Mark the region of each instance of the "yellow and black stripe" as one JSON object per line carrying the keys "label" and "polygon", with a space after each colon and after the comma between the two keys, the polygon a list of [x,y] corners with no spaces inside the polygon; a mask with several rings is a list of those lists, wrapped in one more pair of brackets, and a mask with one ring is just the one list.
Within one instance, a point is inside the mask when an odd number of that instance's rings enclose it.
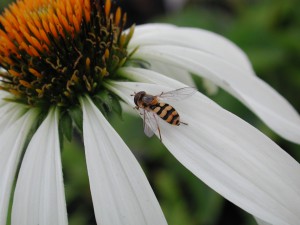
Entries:
{"label": "yellow and black stripe", "polygon": [[167,103],[159,102],[159,103],[152,105],[149,106],[149,108],[164,120],[170,124],[175,125],[180,125],[179,115],[175,109],[175,108],[168,104]]}

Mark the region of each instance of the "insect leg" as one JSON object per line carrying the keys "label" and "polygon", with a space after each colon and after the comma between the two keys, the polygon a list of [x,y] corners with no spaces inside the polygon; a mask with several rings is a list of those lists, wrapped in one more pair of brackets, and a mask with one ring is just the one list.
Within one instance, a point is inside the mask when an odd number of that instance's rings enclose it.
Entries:
{"label": "insect leg", "polygon": [[161,132],[160,131],[160,127],[158,126],[159,137],[161,142],[162,142]]}
{"label": "insect leg", "polygon": [[164,93],[165,92],[160,92],[162,93],[159,95],[157,96],[161,97]]}
{"label": "insect leg", "polygon": [[188,125],[189,124],[181,121],[180,120],[180,124]]}
{"label": "insect leg", "polygon": [[157,129],[159,133],[159,136],[161,143],[162,141],[161,133],[158,121],[156,117],[154,116],[155,121],[156,119]]}

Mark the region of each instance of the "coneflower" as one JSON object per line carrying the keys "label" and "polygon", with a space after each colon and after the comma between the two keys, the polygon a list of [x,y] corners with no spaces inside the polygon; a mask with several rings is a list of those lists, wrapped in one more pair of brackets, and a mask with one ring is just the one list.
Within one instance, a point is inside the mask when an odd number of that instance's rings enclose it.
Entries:
{"label": "coneflower", "polygon": [[[82,133],[95,215],[98,224],[132,224],[140,225],[167,224],[153,192],[141,168],[128,147],[107,121],[105,115],[120,113],[120,101],[134,107],[133,93],[143,91],[154,95],[191,85],[190,73],[203,77],[228,91],[256,113],[266,124],[283,137],[296,143],[300,143],[300,120],[298,114],[287,101],[255,75],[247,58],[239,48],[221,36],[204,30],[189,28],[181,28],[164,24],[153,24],[137,26],[124,30],[127,15],[109,0],[36,0],[19,0],[8,7],[0,17],[0,213],[0,225],[7,224],[10,199],[12,195],[11,223],[15,225],[54,224],[64,225],[68,223],[65,199],[60,151],[60,143],[65,138],[71,139],[73,129],[77,129]],[[162,142],[178,160],[200,179],[227,199],[253,215],[260,221],[280,225],[294,225],[300,221],[300,165],[271,140],[255,128],[216,104],[202,94],[198,92],[189,98],[172,103],[187,126],[173,126],[161,120],[159,124]],[[13,191],[13,183],[16,176],[16,186]]]}

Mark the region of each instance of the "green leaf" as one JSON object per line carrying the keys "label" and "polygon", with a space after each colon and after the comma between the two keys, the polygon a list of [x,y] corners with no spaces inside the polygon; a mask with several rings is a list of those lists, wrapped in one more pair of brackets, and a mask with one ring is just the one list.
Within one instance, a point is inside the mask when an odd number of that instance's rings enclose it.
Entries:
{"label": "green leaf", "polygon": [[73,128],[72,119],[68,112],[66,111],[61,115],[59,123],[59,128],[62,134],[66,137],[68,141],[70,141],[72,140]]}
{"label": "green leaf", "polygon": [[120,100],[116,98],[112,98],[112,106],[113,112],[115,112],[118,116],[121,120],[122,118],[122,108],[120,102]]}
{"label": "green leaf", "polygon": [[98,93],[98,94],[94,96],[94,99],[99,99],[104,104],[108,105],[108,106],[110,109],[111,111],[111,107],[110,106],[112,102],[112,97],[109,92],[110,91],[104,90]]}
{"label": "green leaf", "polygon": [[69,113],[72,119],[79,130],[82,131],[83,129],[83,119],[82,110],[79,106],[75,106],[71,108],[70,107]]}
{"label": "green leaf", "polygon": [[106,117],[112,113],[113,112],[117,113],[119,117],[120,116],[121,118],[122,113],[122,109],[120,104],[120,100],[119,98],[108,91],[106,90],[104,90],[102,91],[93,97],[93,101],[94,103],[98,108]]}

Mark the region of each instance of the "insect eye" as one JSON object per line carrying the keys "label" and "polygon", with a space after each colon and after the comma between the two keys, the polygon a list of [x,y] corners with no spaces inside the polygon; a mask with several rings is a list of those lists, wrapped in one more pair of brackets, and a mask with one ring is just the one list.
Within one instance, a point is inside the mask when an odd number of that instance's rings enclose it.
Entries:
{"label": "insect eye", "polygon": [[137,106],[139,104],[137,103],[140,97],[141,96],[136,94],[134,97],[134,102]]}
{"label": "insect eye", "polygon": [[145,96],[142,98],[143,102],[147,103],[151,103],[153,99],[153,97],[151,96]]}

